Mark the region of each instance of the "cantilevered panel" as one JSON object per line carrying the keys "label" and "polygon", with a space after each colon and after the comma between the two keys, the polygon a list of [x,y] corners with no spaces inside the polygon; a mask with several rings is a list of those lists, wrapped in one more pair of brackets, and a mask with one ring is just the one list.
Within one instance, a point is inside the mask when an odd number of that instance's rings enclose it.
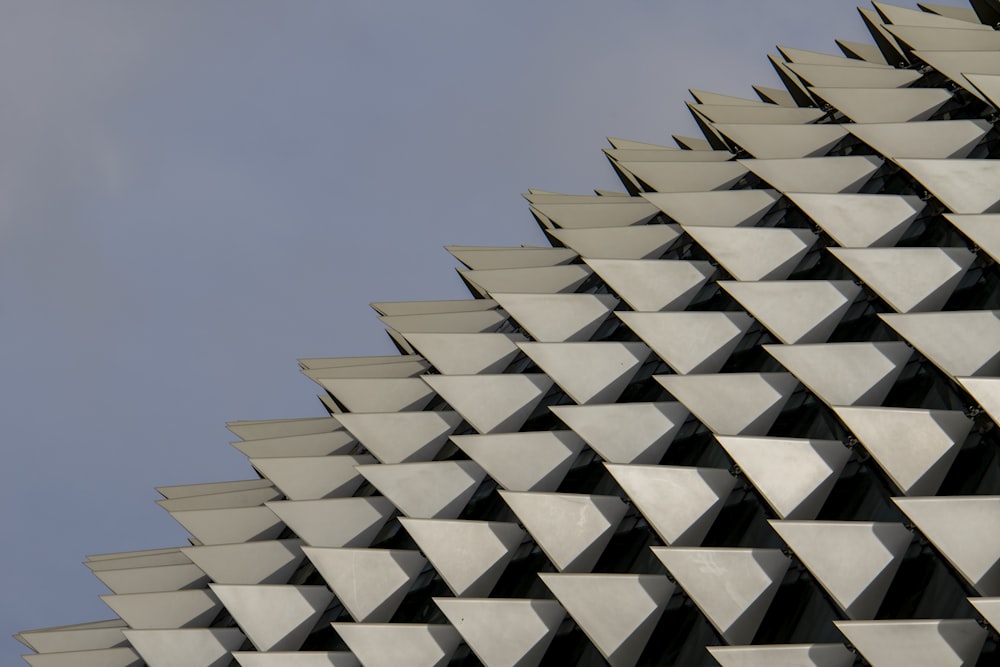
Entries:
{"label": "cantilevered panel", "polygon": [[954,411],[872,407],[835,407],[835,412],[861,442],[874,459],[904,494],[915,496],[935,494],[972,427],[972,422],[962,412]]}
{"label": "cantilevered panel", "polygon": [[747,174],[747,168],[735,162],[693,163],[669,163],[629,162],[619,163],[620,167],[633,175],[648,187],[647,190],[658,192],[699,192],[713,190],[727,190],[741,180]]}
{"label": "cantilevered panel", "polygon": [[636,465],[604,464],[608,470],[664,542],[669,545],[688,546],[700,545],[736,483],[735,478],[726,470],[718,469],[654,465],[650,466]]}
{"label": "cantilevered panel", "polygon": [[243,440],[254,440],[259,439],[330,432],[338,430],[340,426],[336,419],[329,417],[315,418],[266,420],[227,422],[225,427]]}
{"label": "cantilevered panel", "polygon": [[[817,105],[808,90],[806,85],[798,75],[789,68],[787,63],[781,58],[769,54],[768,59],[787,91],[787,95],[793,99],[795,106],[804,107],[815,107]],[[757,93],[761,94],[759,88]]]}
{"label": "cantilevered panel", "polygon": [[1000,350],[997,345],[1000,335],[1000,311],[978,311],[952,311],[932,313],[880,314],[882,319],[933,363],[950,376],[1000,376]]}
{"label": "cantilevered panel", "polygon": [[995,262],[1000,262],[1000,214],[968,215],[945,214],[944,217],[975,244],[975,246],[990,256]]}
{"label": "cantilevered panel", "polygon": [[849,281],[773,281],[751,282],[719,281],[719,285],[784,344],[821,343],[827,340],[861,291],[860,287]]}
{"label": "cantilevered panel", "polygon": [[909,59],[902,46],[898,43],[893,35],[887,31],[882,18],[876,11],[859,7],[859,12],[864,22],[886,62],[904,68],[909,64]]}
{"label": "cantilevered panel", "polygon": [[590,275],[590,270],[584,265],[575,264],[562,266],[518,269],[503,269],[475,271],[471,270],[458,270],[465,281],[486,295],[494,292],[509,293],[534,293],[551,294],[575,291]]}
{"label": "cantilevered panel", "polygon": [[433,625],[409,624],[398,623],[384,624],[333,623],[333,628],[364,667],[398,667],[402,665],[411,665],[415,667],[445,667],[462,640],[461,636],[450,624]]}
{"label": "cantilevered panel", "polygon": [[562,203],[532,203],[532,209],[547,218],[558,228],[571,229],[579,229],[613,227],[623,227],[645,224],[657,215],[657,210],[641,199],[633,198],[621,201],[597,197],[588,197],[586,202],[579,201]]}
{"label": "cantilevered panel", "polygon": [[374,458],[369,454],[338,456],[250,459],[250,463],[264,476],[273,481],[289,500],[307,500],[332,497],[343,497],[352,495],[363,481],[356,471],[354,466],[375,462]]}
{"label": "cantilevered panel", "polygon": [[457,300],[408,301],[396,302],[374,302],[369,305],[381,315],[388,316],[398,316],[420,314],[458,312],[470,312],[488,310],[495,308],[496,304],[488,299],[462,299]]}
{"label": "cantilevered panel", "polygon": [[799,439],[735,436],[715,436],[723,448],[781,519],[813,519],[818,514],[852,453],[841,442],[832,440]]}
{"label": "cantilevered panel", "polygon": [[767,103],[756,100],[739,97],[694,89],[688,89],[691,96],[700,104],[727,106],[762,107],[768,106]]}
{"label": "cantilevered panel", "polygon": [[950,18],[968,22],[974,25],[981,23],[973,8],[918,2],[917,5],[924,11],[929,12]]}
{"label": "cantilevered panel", "polygon": [[977,403],[989,416],[995,424],[1000,424],[1000,378],[982,378],[960,377],[956,379]]}
{"label": "cantilevered panel", "polygon": [[796,100],[785,90],[764,86],[754,85],[753,88],[760,98],[766,102],[783,106],[796,106]]}
{"label": "cantilevered panel", "polygon": [[437,518],[448,519],[457,518],[487,474],[475,462],[466,460],[362,465],[357,467],[359,473],[399,510],[406,516],[416,518]]}
{"label": "cantilevered panel", "polygon": [[903,26],[922,26],[935,28],[948,29],[989,30],[989,26],[982,25],[944,16],[934,13],[925,12],[873,0],[872,4],[886,23]]}
{"label": "cantilevered panel", "polygon": [[[905,88],[901,89],[857,88],[826,88],[818,87],[810,89],[814,95],[818,96],[856,123],[891,123],[927,120],[953,97],[951,92],[943,88]],[[853,129],[848,125],[846,129]]]}
{"label": "cantilevered panel", "polygon": [[288,539],[223,545],[186,547],[182,548],[183,553],[188,557],[216,583],[227,584],[282,584],[287,583],[302,561],[303,557],[300,540]]}
{"label": "cantilevered panel", "polygon": [[422,410],[434,396],[434,392],[418,377],[412,378],[346,378],[322,379],[317,382],[352,413],[377,413]]}
{"label": "cantilevered panel", "polygon": [[783,228],[757,228],[689,227],[683,226],[685,231],[735,278],[742,281],[783,280],[792,273],[818,239],[810,230]]}
{"label": "cantilevered panel", "polygon": [[571,248],[585,258],[604,259],[657,259],[683,234],[677,225],[646,225],[644,226],[618,228],[564,229],[549,230],[546,232],[564,245]]}
{"label": "cantilevered panel", "polygon": [[149,667],[228,667],[232,661],[231,651],[239,649],[246,639],[239,628],[220,628],[161,630],[126,630],[125,634],[134,649],[138,652]]}
{"label": "cantilevered panel", "polygon": [[791,562],[778,549],[741,549],[662,547],[653,547],[653,551],[667,568],[673,577],[729,644],[744,644],[751,642]]}
{"label": "cantilevered panel", "polygon": [[578,404],[615,402],[649,355],[649,350],[644,343],[608,341],[604,342],[535,343],[520,343],[519,347],[533,361]]}
{"label": "cantilevered panel", "polygon": [[212,545],[274,539],[281,533],[285,526],[266,506],[232,508],[170,511],[170,515],[203,545]]}
{"label": "cantilevered panel", "polygon": [[268,507],[286,523],[308,546],[327,547],[367,547],[396,509],[388,499],[381,497],[359,497],[301,501],[280,501],[268,503]]}
{"label": "cantilevered panel", "polygon": [[95,571],[94,575],[115,594],[123,594],[184,590],[204,587],[209,581],[208,576],[198,567],[192,563],[187,564],[169,565],[150,567],[128,568]]}
{"label": "cantilevered panel", "polygon": [[980,94],[980,96],[988,102],[995,108],[1000,109],[1000,74],[975,74],[967,72],[962,75]]}
{"label": "cantilevered panel", "polygon": [[99,596],[132,629],[165,629],[209,627],[222,610],[222,606],[214,594],[204,588],[178,591],[109,595]]}
{"label": "cantilevered panel", "polygon": [[479,521],[399,518],[400,523],[456,596],[481,597],[489,595],[526,535],[518,525],[513,523]]}
{"label": "cantilevered panel", "polygon": [[91,555],[83,564],[91,570],[96,571],[130,568],[155,567],[190,563],[189,559],[181,552],[179,547],[174,548],[112,554]]}
{"label": "cantilevered panel", "polygon": [[996,630],[1000,625],[1000,598],[991,598],[971,597],[967,599],[976,609],[985,620]]}
{"label": "cantilevered panel", "polygon": [[[604,154],[614,162],[724,162],[732,159],[732,155],[729,151],[719,150],[694,151],[677,148],[661,148],[659,149],[603,149]],[[606,191],[600,191],[603,195]]]}
{"label": "cantilevered panel", "polygon": [[447,375],[464,375],[502,373],[519,353],[516,343],[528,340],[524,335],[507,333],[405,333],[406,339],[423,354],[438,372]]}
{"label": "cantilevered panel", "polygon": [[270,480],[255,479],[251,480],[243,480],[184,485],[156,487],[156,491],[168,499],[174,499],[260,489],[272,486]]}
{"label": "cantilevered panel", "polygon": [[787,197],[807,215],[840,246],[855,248],[893,246],[902,236],[912,222],[924,208],[925,203],[917,196],[850,194],[787,193]]}
{"label": "cantilevered panel", "polygon": [[[498,329],[505,321],[503,315],[495,310],[486,310],[458,313],[422,314],[410,315],[384,316],[379,318],[385,325],[403,333],[477,333],[492,332]],[[419,374],[419,370],[407,376]],[[346,373],[340,375],[347,377]]]}
{"label": "cantilevered panel", "polygon": [[696,373],[714,373],[720,370],[754,320],[743,312],[683,311],[672,313],[652,313],[618,312],[617,316],[678,374]]}
{"label": "cantilevered panel", "polygon": [[685,226],[712,226],[717,227],[740,226],[753,226],[769,211],[780,198],[780,194],[771,189],[744,190],[709,192],[650,193],[642,195],[670,218]]}
{"label": "cantilevered panel", "polygon": [[452,433],[462,421],[462,417],[453,411],[425,411],[421,412],[391,413],[344,414],[340,416],[343,423],[365,448],[380,461],[387,464],[417,461],[432,460]]}
{"label": "cantilevered panel", "polygon": [[888,25],[885,29],[896,37],[897,41],[911,50],[930,51],[993,51],[1000,50],[1000,36],[993,31],[977,31],[970,33],[968,29],[946,29],[939,27]]}
{"label": "cantilevered panel", "polygon": [[351,451],[358,442],[345,429],[326,433],[291,436],[245,441],[238,441],[229,443],[234,447],[250,458],[259,458],[305,456],[323,456],[345,454]]}
{"label": "cantilevered panel", "polygon": [[13,637],[38,653],[59,653],[93,651],[123,646],[128,643],[122,632],[126,625],[121,619],[115,619],[110,621],[64,626],[20,632]]}
{"label": "cantilevered panel", "polygon": [[504,374],[499,375],[441,376],[428,375],[423,378],[449,405],[480,433],[517,431],[521,428],[552,386],[552,381],[544,374]]}
{"label": "cantilevered panel", "polygon": [[948,496],[947,497],[897,498],[892,499],[920,531],[972,586],[983,596],[1000,596],[1000,531],[993,529],[1000,521],[1000,496]]}
{"label": "cantilevered panel", "polygon": [[274,486],[239,491],[157,500],[158,505],[169,512],[180,510],[215,509],[243,507],[252,507],[262,505],[265,501],[280,499],[284,494]]}
{"label": "cantilevered panel", "polygon": [[616,496],[500,491],[501,496],[535,540],[537,544],[560,572],[589,572],[593,568],[627,510],[627,506]]}
{"label": "cantilevered panel", "polygon": [[213,584],[211,588],[258,651],[298,651],[333,598],[333,594],[324,586],[260,585],[245,586]]}
{"label": "cantilevered panel", "polygon": [[52,653],[36,655],[31,654],[22,656],[31,667],[141,667],[145,664],[137,652],[129,647],[110,648]]}
{"label": "cantilevered panel", "polygon": [[419,552],[407,550],[329,548],[304,547],[303,551],[322,576],[339,601],[356,622],[389,622],[427,562]]}
{"label": "cantilevered panel", "polygon": [[682,404],[675,402],[658,403],[630,403],[580,406],[568,405],[550,406],[550,410],[585,441],[596,452],[606,461],[613,463],[658,463],[688,416],[688,411]]}
{"label": "cantilevered panel", "polygon": [[670,310],[683,310],[695,297],[702,287],[714,273],[715,268],[707,261],[587,259],[587,263],[606,284],[634,310],[650,312]]}
{"label": "cantilevered panel", "polygon": [[726,124],[714,124],[715,129],[736,146],[755,158],[764,159],[823,157],[849,133],[839,124],[786,125]]}
{"label": "cantilevered panel", "polygon": [[830,252],[890,305],[895,310],[902,313],[940,310],[944,305],[975,259],[975,255],[964,248],[863,248],[859,249],[829,248]]}
{"label": "cantilevered panel", "polygon": [[545,267],[566,264],[573,261],[577,256],[573,251],[564,248],[524,247],[507,248],[499,247],[483,247],[445,246],[446,250],[467,267],[474,270],[491,269]]}
{"label": "cantilevered panel", "polygon": [[540,662],[565,617],[565,611],[559,603],[553,600],[505,599],[477,599],[433,598],[434,602],[484,665],[510,665],[516,667],[534,667]]}
{"label": "cantilevered panel", "polygon": [[873,67],[885,69],[889,66],[884,63],[873,63],[863,60],[851,59],[841,56],[794,48],[778,45],[777,48],[784,58],[790,63],[852,67]]}
{"label": "cantilevered panel", "polygon": [[722,667],[850,667],[854,664],[855,654],[843,644],[786,644],[784,645],[760,645],[723,647],[711,646],[705,647],[711,655]]}
{"label": "cantilevered panel", "polygon": [[722,435],[766,435],[786,402],[798,384],[797,378],[787,373],[727,373],[721,374],[687,375],[662,375],[653,377],[714,433]]}
{"label": "cantilevered panel", "polygon": [[811,345],[764,345],[764,349],[775,358],[825,403],[832,406],[869,405],[876,406],[881,404],[901,373],[912,353],[911,349],[905,342],[884,342],[843,343]]}
{"label": "cantilevered panel", "polygon": [[846,88],[903,88],[911,85],[921,78],[921,73],[906,69],[880,68],[865,68],[846,66],[803,64],[789,63],[787,67],[811,87]]}
{"label": "cantilevered panel", "polygon": [[779,125],[783,126],[797,124],[801,125],[813,123],[825,115],[822,110],[811,108],[785,107],[774,105],[756,104],[758,106],[738,105],[702,104],[687,103],[689,110],[702,116],[712,123],[734,124]]}
{"label": "cantilevered panel", "polygon": [[541,579],[612,667],[631,667],[637,663],[665,608],[675,587],[665,576],[649,574],[572,574],[539,573]]}
{"label": "cantilevered panel", "polygon": [[833,621],[837,627],[872,667],[972,667],[976,664],[988,632],[973,619],[946,619],[937,620]]}
{"label": "cantilevered panel", "polygon": [[954,120],[918,122],[866,124],[846,124],[842,127],[885,157],[894,158],[945,159],[952,158],[965,158],[980,143],[992,126],[989,122],[982,120]]}
{"label": "cantilevered panel", "polygon": [[963,214],[974,214],[996,212],[1000,207],[1000,161],[989,160],[903,159],[897,159],[897,164],[912,176],[952,212]]}
{"label": "cantilevered panel", "polygon": [[494,293],[493,296],[501,306],[535,341],[546,342],[588,341],[618,304],[618,299],[609,294],[516,294]]}
{"label": "cantilevered panel", "polygon": [[840,50],[849,58],[861,60],[877,64],[886,64],[886,58],[880,50],[877,45],[873,44],[858,42],[848,40],[836,39],[835,42]]}
{"label": "cantilevered panel", "polygon": [[[302,373],[315,381],[331,378],[401,378],[412,377],[426,371],[430,365],[424,360],[414,355],[406,355],[399,358],[403,361],[396,363],[384,363],[337,366],[320,366],[315,368],[303,367]],[[478,316],[489,315],[491,311],[483,313],[471,313],[435,315],[400,316],[405,321],[415,320],[423,322],[429,319],[433,322],[441,317],[448,318],[460,318],[456,328],[460,328],[465,317],[469,315]],[[392,322],[398,318],[380,318],[383,322],[392,326]],[[471,328],[480,328],[481,324],[477,323]]]}
{"label": "cantilevered panel", "polygon": [[584,447],[584,441],[572,431],[533,431],[514,433],[452,436],[451,440],[504,489],[516,491],[555,491]]}
{"label": "cantilevered panel", "polygon": [[739,160],[753,173],[779,191],[784,192],[829,193],[853,193],[859,191],[883,163],[878,157],[868,156],[831,157],[779,159],[773,160]]}
{"label": "cantilevered panel", "polygon": [[329,652],[298,651],[292,652],[271,651],[267,653],[234,651],[232,655],[241,667],[361,667],[355,655],[347,651]]}
{"label": "cantilevered panel", "polygon": [[901,524],[893,523],[811,521],[772,521],[770,525],[816,578],[844,613],[851,619],[869,619],[874,618],[913,538],[912,534]]}
{"label": "cantilevered panel", "polygon": [[984,96],[968,79],[963,76],[966,72],[974,74],[987,75],[1000,75],[1000,51],[936,50],[915,50],[913,54],[953,82],[978,98],[986,100]]}

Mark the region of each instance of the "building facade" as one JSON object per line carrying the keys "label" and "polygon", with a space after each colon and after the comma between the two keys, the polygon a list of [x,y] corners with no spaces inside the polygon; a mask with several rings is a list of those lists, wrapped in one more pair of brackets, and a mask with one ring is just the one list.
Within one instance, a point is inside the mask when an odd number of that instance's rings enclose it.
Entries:
{"label": "building facade", "polygon": [[677,148],[613,139],[605,153],[624,189],[589,196],[532,191],[524,196],[552,247],[449,247],[471,299],[372,304],[400,352],[388,357],[303,359],[301,369],[321,386],[327,418],[231,423],[258,479],[161,488],[160,504],[192,535],[188,546],[89,557],[87,565],[111,592],[103,597],[117,619],[19,633],[33,667],[337,667],[569,665],[974,667],[1000,660],[1000,279],[1000,32],[1000,1],[974,0],[968,8],[922,4],[918,10],[875,2],[861,13],[873,43],[839,42],[843,57],[782,47],[770,59],[785,88],[754,87],[758,100],[693,90],[688,106],[705,138],[674,137]]}

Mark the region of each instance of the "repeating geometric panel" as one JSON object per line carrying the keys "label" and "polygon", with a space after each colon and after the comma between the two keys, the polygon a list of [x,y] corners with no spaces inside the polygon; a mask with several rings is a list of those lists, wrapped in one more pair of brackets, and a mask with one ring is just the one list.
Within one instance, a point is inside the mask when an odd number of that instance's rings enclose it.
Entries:
{"label": "repeating geometric panel", "polygon": [[1000,4],[975,0],[967,8],[924,3],[917,10],[878,2],[860,12],[872,43],[836,41],[844,56],[782,46],[769,59],[783,88],[752,86],[758,100],[694,89],[687,107],[704,137],[673,136],[674,147],[613,138],[604,152],[624,191],[577,195],[531,190],[524,197],[552,247],[448,246],[471,299],[373,303],[400,355],[299,359],[301,371],[318,385],[327,418],[233,421],[234,447],[249,458],[243,479],[160,488],[159,504],[191,534],[183,547],[93,555],[84,564],[112,591],[102,597],[117,619],[19,633],[33,666],[211,667],[455,665],[599,665],[955,667],[994,664],[1000,657],[1000,309],[1000,31]]}

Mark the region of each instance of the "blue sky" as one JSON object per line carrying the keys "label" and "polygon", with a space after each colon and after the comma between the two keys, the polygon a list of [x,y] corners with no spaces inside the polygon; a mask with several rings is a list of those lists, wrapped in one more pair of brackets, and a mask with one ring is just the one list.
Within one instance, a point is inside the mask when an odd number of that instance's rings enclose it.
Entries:
{"label": "blue sky", "polygon": [[[97,596],[108,591],[80,564],[86,554],[179,545],[187,534],[155,503],[154,486],[254,477],[223,425],[227,420],[321,416],[316,386],[298,372],[296,358],[394,353],[369,301],[468,297],[442,245],[514,245],[544,242],[519,195],[530,187],[570,192],[618,186],[600,151],[607,135],[668,144],[670,133],[697,133],[682,103],[688,87],[751,97],[750,83],[778,85],[765,57],[777,43],[835,53],[834,37],[869,41],[852,3],[843,1],[739,0],[648,2],[348,2],[231,0],[166,2],[7,0],[0,32],[0,277],[0,422],[3,428],[0,510],[5,530],[0,632],[113,617]],[[21,645],[5,639],[3,653],[22,654]]]}

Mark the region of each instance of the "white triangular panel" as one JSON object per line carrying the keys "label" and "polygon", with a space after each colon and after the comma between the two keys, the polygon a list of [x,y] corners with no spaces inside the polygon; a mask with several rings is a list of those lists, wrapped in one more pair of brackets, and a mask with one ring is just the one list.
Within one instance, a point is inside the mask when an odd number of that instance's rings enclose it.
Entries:
{"label": "white triangular panel", "polygon": [[963,75],[967,73],[985,75],[1000,75],[1000,51],[937,50],[914,50],[914,55],[942,74],[957,85],[976,96],[985,99],[978,89]]}
{"label": "white triangular panel", "polygon": [[950,496],[943,497],[909,498],[894,498],[893,500],[920,531],[955,568],[983,596],[1000,596],[1000,532],[993,528],[1000,523],[1000,496]]}
{"label": "white triangular panel", "polygon": [[431,625],[394,623],[388,624],[333,623],[333,628],[364,667],[397,667],[404,665],[411,667],[445,667],[461,642],[461,636],[451,625]]}
{"label": "white triangular panel", "polygon": [[815,577],[850,619],[873,619],[912,540],[912,535],[902,524],[891,523],[810,521],[770,521],[771,526]]}
{"label": "white triangular panel", "polygon": [[1000,351],[996,342],[1000,339],[1000,311],[979,310],[975,311],[951,311],[934,313],[882,314],[881,318],[908,342],[949,376],[1000,376]]}
{"label": "white triangular panel", "polygon": [[910,224],[924,208],[924,202],[915,196],[844,194],[790,193],[786,195],[840,246],[850,248],[894,246]]}
{"label": "white triangular panel", "polygon": [[273,481],[289,500],[303,500],[350,496],[363,481],[353,468],[357,465],[374,462],[374,458],[368,455],[305,457],[250,459],[250,463],[265,477]]}
{"label": "white triangular panel", "polygon": [[790,564],[789,560],[777,549],[761,549],[654,547],[653,551],[674,578],[729,644],[750,644]]}
{"label": "white triangular panel", "polygon": [[956,379],[965,389],[976,402],[996,424],[1000,424],[1000,378],[984,378],[960,377]]}
{"label": "white triangular panel", "polygon": [[627,506],[616,496],[585,495],[562,493],[544,493],[500,491],[501,496],[559,571],[572,572],[588,572],[593,568],[627,510]]}
{"label": "white triangular panel", "polygon": [[515,524],[511,523],[464,520],[448,520],[399,518],[401,524],[456,596],[482,597],[489,594],[525,537],[525,532]]}
{"label": "white triangular panel", "polygon": [[944,217],[995,261],[1000,263],[1000,214],[968,215],[945,214]]}
{"label": "white triangular panel", "polygon": [[812,345],[764,345],[764,349],[774,357],[809,389],[828,405],[844,406],[857,405],[880,405],[896,381],[913,352],[906,343],[898,342],[843,343]]}
{"label": "white triangular panel", "polygon": [[301,651],[297,652],[281,652],[277,651],[267,653],[234,651],[232,655],[237,661],[241,667],[360,667],[360,663],[352,653],[346,651],[328,652]]}
{"label": "white triangular panel", "polygon": [[647,193],[642,196],[655,205],[664,213],[678,223],[689,226],[754,226],[780,198],[780,194],[770,190],[737,190],[735,191],[668,193]]}
{"label": "white triangular panel", "polygon": [[435,603],[484,665],[509,665],[513,667],[535,667],[541,660],[565,617],[565,611],[559,603],[553,600],[508,599],[472,599],[434,598]]}
{"label": "white triangular panel", "polygon": [[784,645],[769,645],[718,647],[712,646],[706,647],[708,651],[721,667],[850,667],[854,664],[855,654],[842,644],[786,644]]}
{"label": "white triangular panel", "polygon": [[946,619],[937,620],[834,621],[837,627],[872,667],[974,667],[987,635],[987,631],[971,619]]}
{"label": "white triangular panel", "polygon": [[884,156],[890,158],[911,158],[934,159],[965,158],[993,126],[984,120],[954,120],[921,122],[865,124],[844,124],[849,132]]}
{"label": "white triangular panel", "polygon": [[673,313],[647,313],[621,312],[617,315],[662,359],[677,373],[713,373],[719,371],[754,320],[742,312],[720,312],[710,311],[692,312],[686,311]]}
{"label": "white triangular panel", "polygon": [[614,402],[621,394],[649,355],[649,350],[643,343],[610,341],[606,342],[551,343],[519,343],[520,349],[550,377],[578,404]]}
{"label": "white triangular panel", "polygon": [[778,228],[732,228],[710,227],[684,227],[685,231],[737,280],[744,281],[782,280],[789,277],[818,238],[810,230]]}
{"label": "white triangular panel", "polygon": [[754,158],[769,159],[823,157],[848,134],[841,124],[782,125],[736,124],[717,124],[713,127],[738,147]]}
{"label": "white triangular panel", "polygon": [[811,92],[825,101],[856,123],[885,123],[927,120],[939,109],[952,99],[952,93],[946,89],[938,88],[882,89],[872,88],[812,88]]}
{"label": "white triangular panel", "polygon": [[972,427],[972,422],[961,412],[955,411],[868,407],[835,407],[835,411],[880,466],[904,494],[917,496],[935,494]]}
{"label": "white triangular panel", "polygon": [[1000,207],[1000,163],[994,160],[911,159],[903,158],[895,160],[898,165],[915,179],[952,212],[962,214],[977,214],[997,211]]}
{"label": "white triangular panel", "polygon": [[212,593],[204,589],[117,595],[101,595],[101,599],[132,629],[167,629],[209,627],[223,607]]}
{"label": "white triangular panel", "polygon": [[683,376],[676,375],[654,376],[656,380],[687,408],[714,433],[724,435],[765,435],[799,382],[794,376],[784,373],[727,373]]}
{"label": "white triangular panel", "polygon": [[846,156],[844,157],[830,157],[763,160],[739,160],[752,172],[777,190],[783,192],[818,193],[857,193],[883,163],[880,159],[870,156]]}
{"label": "white triangular panel", "polygon": [[307,545],[317,547],[367,547],[395,510],[391,502],[384,497],[359,497],[301,501],[281,501],[268,503],[268,508],[281,518]]}
{"label": "white triangular panel", "polygon": [[480,433],[510,432],[519,430],[552,386],[552,380],[542,374],[506,374],[499,375],[441,376],[428,375],[423,378],[443,399]]}
{"label": "white triangular panel", "polygon": [[357,440],[382,463],[398,463],[433,459],[449,436],[462,421],[462,417],[453,411],[424,411],[421,412],[342,414],[337,417]]}
{"label": "white triangular panel", "polygon": [[849,281],[769,281],[753,282],[719,281],[719,285],[783,343],[822,343],[828,339],[862,289]]}
{"label": "white triangular panel", "polygon": [[570,405],[550,406],[550,410],[577,434],[606,461],[613,463],[634,463],[639,464],[659,462],[688,415],[688,411],[682,404],[675,402],[659,403],[632,403],[578,406]]}
{"label": "white triangular panel", "polygon": [[209,545],[275,539],[284,528],[280,519],[263,506],[216,509],[171,511],[171,516],[202,544]]}
{"label": "white triangular panel", "polygon": [[655,259],[661,256],[682,233],[676,225],[645,225],[637,227],[613,228],[598,228],[574,230],[550,229],[548,233],[564,245],[576,251],[581,257],[591,259]]}
{"label": "white triangular panel", "polygon": [[150,630],[124,630],[125,635],[134,649],[138,652],[149,667],[228,667],[232,660],[231,652],[240,648],[246,639],[238,628],[207,628],[202,629]]}
{"label": "white triangular panel", "polygon": [[180,550],[208,575],[213,582],[227,584],[282,584],[286,583],[302,561],[301,541],[292,539],[211,546],[184,547]]}
{"label": "white triangular panel", "polygon": [[439,461],[393,464],[358,465],[358,472],[406,516],[417,518],[457,518],[486,475],[474,461]]}
{"label": "white triangular panel", "polygon": [[304,552],[343,606],[357,622],[388,622],[428,561],[417,551],[377,549],[317,548],[305,547]]}
{"label": "white triangular panel", "polygon": [[325,586],[255,585],[253,586],[212,584],[211,588],[258,651],[298,651],[320,616],[334,597]]}
{"label": "white triangular panel", "polygon": [[735,478],[723,469],[683,467],[657,465],[653,466],[613,464],[605,464],[608,470],[664,542],[669,545],[688,546],[700,545],[736,483]]}
{"label": "white triangular panel", "polygon": [[673,310],[684,310],[715,270],[709,262],[700,261],[656,260],[616,260],[595,259],[586,261],[603,281],[634,310],[650,312]]}
{"label": "white triangular panel", "polygon": [[588,341],[619,302],[616,298],[607,294],[515,294],[493,293],[493,297],[501,306],[536,342]]}
{"label": "white triangular panel", "polygon": [[504,489],[515,491],[555,491],[585,445],[584,441],[572,431],[535,431],[514,433],[452,436],[452,441]]}
{"label": "white triangular panel", "polygon": [[502,373],[519,352],[515,342],[526,340],[521,334],[499,333],[418,333],[414,334],[406,333],[405,337],[440,373],[448,375],[464,375]]}
{"label": "white triangular panel", "polygon": [[656,192],[700,192],[714,190],[727,190],[746,175],[747,168],[735,162],[711,162],[701,163],[679,162],[628,162],[619,164],[621,168],[633,175]]}
{"label": "white triangular panel", "polygon": [[975,259],[975,255],[964,248],[908,248],[829,248],[830,252],[898,312],[915,312],[940,310],[944,305]]}
{"label": "white triangular panel", "polygon": [[660,618],[675,587],[667,578],[661,575],[621,574],[565,574],[541,573],[540,577],[612,667],[631,667],[636,664]]}
{"label": "white triangular panel", "polygon": [[850,451],[838,441],[736,436],[716,436],[719,442],[781,519],[813,519],[819,512],[850,456]]}

